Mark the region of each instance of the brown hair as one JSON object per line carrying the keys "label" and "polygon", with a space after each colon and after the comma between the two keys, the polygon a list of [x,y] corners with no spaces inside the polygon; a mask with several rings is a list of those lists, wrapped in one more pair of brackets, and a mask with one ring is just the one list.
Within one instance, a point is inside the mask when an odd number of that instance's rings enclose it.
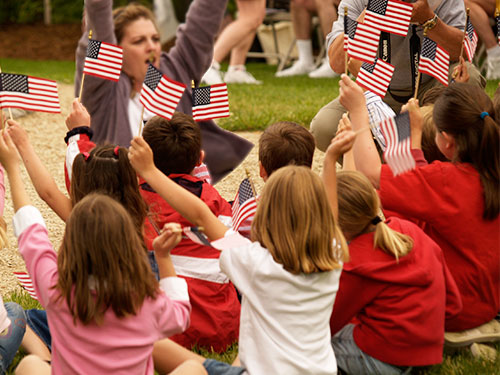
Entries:
{"label": "brown hair", "polygon": [[99,192],[111,196],[122,204],[128,211],[131,216],[138,234],[142,238],[143,234],[142,230],[145,219],[147,215],[147,206],[140,193],[136,174],[128,158],[128,149],[121,147],[117,147],[113,145],[101,145],[93,148],[90,153],[86,155],[82,154],[77,155],[73,164],[70,194],[73,206],[87,195],[93,192]]}
{"label": "brown hair", "polygon": [[413,246],[413,240],[408,236],[400,233],[392,229],[382,221],[375,224],[371,221],[378,216],[381,209],[379,197],[367,177],[357,171],[340,171],[337,177],[337,188],[339,211],[339,225],[343,232],[350,237],[354,238],[375,228],[374,243],[374,248],[379,248],[398,259],[399,257],[404,256],[410,252]]}
{"label": "brown hair", "polygon": [[130,216],[123,206],[108,196],[94,193],[86,196],[74,206],[68,219],[62,243],[58,255],[58,280],[55,288],[59,290],[62,298],[66,301],[75,323],[79,319],[84,325],[94,322],[100,324],[106,311],[111,307],[118,318],[136,314],[147,297],[155,298],[158,293],[158,284],[151,270],[147,259],[142,249],[143,240],[138,236]]}
{"label": "brown hair", "polygon": [[266,129],[259,138],[259,160],[269,177],[275,170],[288,165],[292,165],[305,166],[311,168],[315,147],[315,142],[314,138],[310,132],[299,124],[293,122],[284,121],[273,124]]}
{"label": "brown hair", "polygon": [[419,107],[423,118],[423,124],[421,145],[424,156],[428,163],[431,163],[436,160],[443,161],[447,161],[447,159],[441,152],[437,146],[435,139],[436,133],[436,128],[433,119],[433,109],[434,105],[433,104]]}
{"label": "brown hair", "polygon": [[433,105],[439,97],[444,91],[446,87],[442,85],[440,85],[431,88],[425,91],[421,100],[419,101],[419,105],[422,106]]}
{"label": "brown hair", "polygon": [[175,112],[171,120],[156,116],[149,120],[143,130],[143,138],[149,145],[153,152],[154,163],[157,168],[166,175],[173,173],[181,173],[190,174],[200,159],[201,145],[201,132],[198,124],[194,121],[192,117],[180,112]]}
{"label": "brown hair", "polygon": [[[499,188],[500,162],[500,142],[499,125],[495,120],[495,115],[492,101],[482,89],[474,85],[463,83],[455,83],[446,88],[435,104],[433,114],[434,121],[439,132],[445,132],[454,138],[456,145],[456,153],[452,161],[472,164],[479,174],[483,189],[484,205],[483,218],[489,220],[497,218],[500,208]],[[482,115],[485,111],[487,115]]]}
{"label": "brown hair", "polygon": [[276,262],[283,265],[284,269],[293,274],[329,271],[340,267],[339,262],[348,258],[346,242],[340,230],[336,224],[321,179],[308,168],[296,166],[286,166],[276,171],[265,184],[252,225],[251,234],[252,241],[257,241],[270,252]]}
{"label": "brown hair", "polygon": [[157,31],[158,29],[154,15],[152,11],[144,6],[136,3],[131,3],[123,7],[119,7],[113,10],[113,18],[115,35],[117,39],[117,43],[120,44],[124,35],[125,29],[129,24],[139,19],[143,19],[150,20],[154,25]]}

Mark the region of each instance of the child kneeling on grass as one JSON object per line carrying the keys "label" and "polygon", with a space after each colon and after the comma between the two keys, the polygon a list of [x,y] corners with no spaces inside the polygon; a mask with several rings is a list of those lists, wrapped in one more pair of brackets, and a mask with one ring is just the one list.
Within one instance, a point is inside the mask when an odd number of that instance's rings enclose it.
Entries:
{"label": "child kneeling on grass", "polygon": [[226,374],[247,372],[251,374],[336,374],[337,368],[334,354],[330,343],[329,322],[337,290],[342,258],[346,256],[346,243],[337,225],[321,181],[309,168],[289,166],[274,172],[265,185],[252,226],[252,238],[253,242],[226,228],[201,200],[170,180],[154,166],[151,150],[142,138],[134,138],[129,151],[130,160],[137,172],[177,211],[194,224],[203,227],[213,246],[222,250],[220,261],[221,268],[233,282],[243,296],[240,324],[239,347],[242,368],[236,369],[226,364],[201,358],[177,346],[170,341],[163,341],[155,345],[154,357],[156,369],[166,373],[183,361],[193,357],[204,362],[205,369],[211,374]]}

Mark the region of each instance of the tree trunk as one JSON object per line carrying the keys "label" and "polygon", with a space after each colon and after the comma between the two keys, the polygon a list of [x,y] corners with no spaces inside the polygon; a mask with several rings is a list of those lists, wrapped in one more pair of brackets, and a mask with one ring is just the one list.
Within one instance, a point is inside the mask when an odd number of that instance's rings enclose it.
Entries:
{"label": "tree trunk", "polygon": [[50,0],[44,0],[44,24],[46,25],[50,25],[51,23],[51,4]]}

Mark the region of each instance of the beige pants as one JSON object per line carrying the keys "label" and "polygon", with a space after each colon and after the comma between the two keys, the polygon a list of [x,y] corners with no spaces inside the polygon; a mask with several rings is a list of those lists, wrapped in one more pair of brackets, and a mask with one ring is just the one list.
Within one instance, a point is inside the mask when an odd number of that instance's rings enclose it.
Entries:
{"label": "beige pants", "polygon": [[[312,120],[310,126],[310,130],[316,141],[316,147],[324,152],[332,140],[336,133],[338,124],[343,114],[348,111],[340,104],[338,97],[323,107],[322,107]],[[467,63],[467,67],[470,75],[469,83],[477,85],[483,88],[486,86],[486,81],[479,71],[474,65]],[[388,93],[383,101],[388,104],[396,113],[399,113],[403,103],[398,102]],[[434,79],[419,87],[418,98],[420,101],[426,91],[435,86],[442,85]],[[451,75],[457,63],[450,66],[449,74]],[[394,93],[401,95],[400,93]]]}

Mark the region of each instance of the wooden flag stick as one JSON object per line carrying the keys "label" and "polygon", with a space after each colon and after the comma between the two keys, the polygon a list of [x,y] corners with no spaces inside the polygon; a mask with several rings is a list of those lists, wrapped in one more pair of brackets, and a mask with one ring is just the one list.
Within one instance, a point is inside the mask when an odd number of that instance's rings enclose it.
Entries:
{"label": "wooden flag stick", "polygon": [[257,197],[256,190],[252,180],[249,172],[247,168],[245,168],[245,170],[246,174],[251,186],[252,192],[254,197]]}
{"label": "wooden flag stick", "polygon": [[467,33],[467,27],[469,20],[469,14],[470,10],[468,7],[466,10],[466,19],[464,31],[462,39],[461,48],[459,56],[460,57],[462,56],[464,47],[464,41],[466,37]]}
{"label": "wooden flag stick", "polygon": [[[344,52],[344,56],[345,70],[345,74],[348,75],[348,51],[347,48]],[[344,17],[347,17],[348,15],[348,8],[346,5],[344,8]],[[344,32],[347,32],[347,30],[344,30]],[[346,20],[345,22],[347,22]]]}
{"label": "wooden flag stick", "polygon": [[[8,107],[8,109],[9,115],[11,120],[13,120],[13,117],[12,112],[10,107]],[[3,122],[2,120],[1,128],[3,129]],[[2,73],[1,66],[0,68],[0,73]]]}
{"label": "wooden flag stick", "polygon": [[[79,102],[81,102],[82,95],[83,91],[83,88],[85,77],[86,76],[85,73],[83,73],[80,87],[79,96]],[[89,41],[92,37],[92,30],[89,30],[89,37],[88,35]]]}
{"label": "wooden flag stick", "polygon": [[144,123],[143,119],[144,111],[144,107],[143,105],[140,118],[140,122],[139,127],[138,136],[141,136],[143,124]]}
{"label": "wooden flag stick", "polygon": [[[421,73],[418,66],[417,67],[418,71],[416,81],[414,97],[412,98],[417,99],[419,87],[420,83]],[[425,28],[423,34],[424,38],[425,38],[427,34],[427,30]]]}

